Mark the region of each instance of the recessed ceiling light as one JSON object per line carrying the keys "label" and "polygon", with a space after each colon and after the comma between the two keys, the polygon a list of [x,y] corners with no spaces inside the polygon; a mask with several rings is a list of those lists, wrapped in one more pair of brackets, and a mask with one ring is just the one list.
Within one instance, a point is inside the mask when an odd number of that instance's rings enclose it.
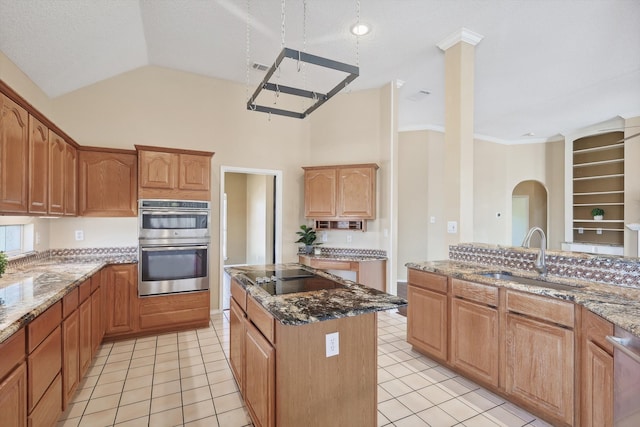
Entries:
{"label": "recessed ceiling light", "polygon": [[363,23],[356,23],[358,24],[354,24],[351,28],[351,33],[357,36],[362,36],[367,34],[370,32],[370,28],[367,24]]}

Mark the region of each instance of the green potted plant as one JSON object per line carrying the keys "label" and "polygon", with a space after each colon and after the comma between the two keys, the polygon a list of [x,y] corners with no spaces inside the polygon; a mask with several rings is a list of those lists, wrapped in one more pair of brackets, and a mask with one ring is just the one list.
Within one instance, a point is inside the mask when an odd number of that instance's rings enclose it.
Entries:
{"label": "green potted plant", "polygon": [[602,220],[605,212],[602,208],[593,208],[591,211],[591,215],[592,215],[594,220]]}
{"label": "green potted plant", "polygon": [[314,229],[303,224],[299,227],[301,231],[297,231],[296,234],[301,237],[295,243],[303,243],[305,246],[305,253],[310,254],[312,253],[315,240],[317,239],[317,235]]}
{"label": "green potted plant", "polygon": [[6,255],[4,252],[0,252],[0,276],[1,278],[6,269],[8,262],[8,260]]}

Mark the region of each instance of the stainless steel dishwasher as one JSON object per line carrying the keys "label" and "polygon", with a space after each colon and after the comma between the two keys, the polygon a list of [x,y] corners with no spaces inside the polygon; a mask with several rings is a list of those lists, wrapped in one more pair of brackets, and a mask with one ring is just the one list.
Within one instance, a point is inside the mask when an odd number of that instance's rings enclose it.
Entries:
{"label": "stainless steel dishwasher", "polygon": [[615,336],[606,338],[614,345],[614,427],[636,427],[640,426],[640,339],[622,328],[615,327]]}

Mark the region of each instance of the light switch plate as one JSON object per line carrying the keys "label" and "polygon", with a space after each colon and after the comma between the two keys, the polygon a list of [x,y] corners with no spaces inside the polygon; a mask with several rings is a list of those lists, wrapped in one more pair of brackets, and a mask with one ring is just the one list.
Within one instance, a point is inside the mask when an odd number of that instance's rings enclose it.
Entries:
{"label": "light switch plate", "polygon": [[80,241],[84,240],[84,235],[83,230],[75,230],[75,239],[76,241]]}
{"label": "light switch plate", "polygon": [[447,224],[447,232],[451,234],[453,234],[457,233],[457,221],[448,221]]}
{"label": "light switch plate", "polygon": [[326,358],[330,357],[335,356],[339,354],[339,332],[334,333],[326,334]]}

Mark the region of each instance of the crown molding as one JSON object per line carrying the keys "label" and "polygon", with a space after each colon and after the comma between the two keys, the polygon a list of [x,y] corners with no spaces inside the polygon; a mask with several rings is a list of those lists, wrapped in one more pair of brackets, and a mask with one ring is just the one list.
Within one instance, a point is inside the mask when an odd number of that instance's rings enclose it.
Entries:
{"label": "crown molding", "polygon": [[439,43],[437,45],[441,50],[445,51],[454,45],[460,42],[464,42],[474,46],[476,45],[485,37],[481,35],[470,30],[466,28],[462,27],[461,29],[448,36]]}

